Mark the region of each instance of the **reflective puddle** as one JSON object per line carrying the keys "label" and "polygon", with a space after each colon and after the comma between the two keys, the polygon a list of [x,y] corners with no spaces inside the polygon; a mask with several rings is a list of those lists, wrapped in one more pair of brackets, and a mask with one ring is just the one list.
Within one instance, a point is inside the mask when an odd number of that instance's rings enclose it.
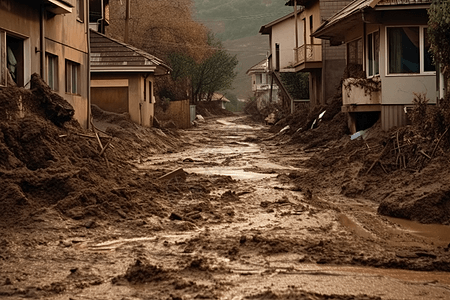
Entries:
{"label": "reflective puddle", "polygon": [[414,234],[424,237],[433,239],[435,244],[446,246],[450,243],[450,226],[437,224],[423,224],[416,222],[408,220],[402,219],[397,218],[387,217],[388,220],[398,225]]}
{"label": "reflective puddle", "polygon": [[234,179],[245,180],[257,180],[261,179],[275,177],[279,174],[267,174],[251,172],[247,172],[242,169],[236,169],[216,167],[205,167],[201,168],[189,168],[184,170],[189,173],[193,173],[205,175],[216,175],[229,176]]}

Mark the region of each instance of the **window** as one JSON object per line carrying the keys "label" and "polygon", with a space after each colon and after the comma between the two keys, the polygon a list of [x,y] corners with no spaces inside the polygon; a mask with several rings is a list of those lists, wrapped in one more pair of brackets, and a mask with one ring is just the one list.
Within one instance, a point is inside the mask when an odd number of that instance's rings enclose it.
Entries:
{"label": "window", "polygon": [[77,18],[79,21],[84,22],[84,1],[86,0],[77,0],[76,4],[76,8]]}
{"label": "window", "polygon": [[256,84],[262,84],[262,74],[256,74]]}
{"label": "window", "polygon": [[66,61],[66,93],[75,94],[80,94],[80,79],[79,81],[80,73],[80,65],[74,62],[67,60]]}
{"label": "window", "polygon": [[152,82],[150,80],[144,79],[144,102],[149,101],[149,103],[152,103]]}
{"label": "window", "polygon": [[421,29],[423,30],[424,41],[423,61],[424,63],[424,72],[432,72],[436,71],[435,65],[434,65],[432,56],[430,52],[431,44],[428,37],[428,32],[426,27],[425,27]]}
{"label": "window", "polygon": [[388,74],[418,74],[435,71],[431,56],[428,51],[430,49],[430,45],[428,41],[426,27],[422,26],[412,26],[408,27],[393,27],[387,28],[388,60]]}
{"label": "window", "polygon": [[347,44],[347,59],[348,65],[358,65],[362,66],[363,60],[363,48],[362,39],[358,39]]}
{"label": "window", "polygon": [[152,86],[152,82],[150,81],[148,81],[148,87],[149,99],[149,103],[152,103],[153,99],[152,101],[153,97]]}
{"label": "window", "polygon": [[24,85],[24,43],[23,39],[12,36],[6,34],[6,63],[8,70],[9,74],[8,76],[19,86],[23,87]]}
{"label": "window", "polygon": [[58,90],[58,57],[54,55],[48,53],[46,54],[47,70],[47,83],[51,89],[55,91]]}
{"label": "window", "polygon": [[379,33],[378,31],[368,35],[367,40],[368,71],[368,76],[372,76],[380,74],[379,73],[379,52],[380,48],[379,39]]}

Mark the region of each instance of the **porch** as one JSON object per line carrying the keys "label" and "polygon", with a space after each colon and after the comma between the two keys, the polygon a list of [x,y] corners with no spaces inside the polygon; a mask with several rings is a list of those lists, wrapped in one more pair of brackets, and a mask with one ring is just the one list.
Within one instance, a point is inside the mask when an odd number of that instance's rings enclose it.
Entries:
{"label": "porch", "polygon": [[304,44],[299,47],[294,49],[294,64],[295,72],[302,71],[310,71],[314,69],[318,69],[322,68],[322,44]]}

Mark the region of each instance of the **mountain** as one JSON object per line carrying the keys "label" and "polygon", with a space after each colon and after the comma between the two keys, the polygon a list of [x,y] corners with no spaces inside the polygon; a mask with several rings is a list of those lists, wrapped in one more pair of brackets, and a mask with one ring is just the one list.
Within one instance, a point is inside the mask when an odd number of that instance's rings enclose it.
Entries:
{"label": "mountain", "polygon": [[194,0],[195,10],[195,18],[213,31],[222,41],[240,39],[249,36],[257,35],[261,26],[279,18],[291,12],[292,8],[284,5],[287,0]]}
{"label": "mountain", "polygon": [[235,89],[227,92],[237,95],[238,98],[248,98],[251,94],[251,81],[250,77],[246,75],[246,71],[251,67],[265,58],[269,49],[269,42],[267,36],[259,34],[260,27],[292,12],[292,7],[288,7],[284,5],[287,0],[194,0],[194,17],[198,22],[202,23],[210,29],[218,38],[222,40],[225,47],[231,54],[236,54],[239,61],[239,64],[237,68],[238,74],[233,85]]}

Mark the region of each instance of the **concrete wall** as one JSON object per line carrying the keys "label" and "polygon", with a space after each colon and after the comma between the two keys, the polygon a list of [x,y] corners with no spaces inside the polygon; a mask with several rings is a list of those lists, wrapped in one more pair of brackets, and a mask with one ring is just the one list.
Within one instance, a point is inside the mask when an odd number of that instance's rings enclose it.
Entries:
{"label": "concrete wall", "polygon": [[[89,105],[88,96],[88,67],[89,63],[87,29],[87,23],[78,21],[76,14],[76,8],[74,7],[73,12],[62,15],[54,15],[50,13],[46,13],[45,30],[45,51],[58,57],[58,80],[56,92],[71,104],[75,110],[75,117],[83,127],[88,128],[88,122]],[[2,0],[0,3],[0,37],[10,36],[22,40],[24,45],[23,68],[23,83],[19,84],[28,87],[30,86],[26,84],[30,81],[32,73],[38,73],[45,81],[48,74],[41,74],[40,53],[41,55],[40,30],[40,1],[12,0]],[[65,60],[68,59],[80,65],[79,80],[79,94],[74,94],[66,93],[65,88]],[[76,0],[70,0],[69,2],[75,5]],[[87,13],[85,9],[85,20],[87,20]],[[7,59],[2,56],[2,60]]]}

